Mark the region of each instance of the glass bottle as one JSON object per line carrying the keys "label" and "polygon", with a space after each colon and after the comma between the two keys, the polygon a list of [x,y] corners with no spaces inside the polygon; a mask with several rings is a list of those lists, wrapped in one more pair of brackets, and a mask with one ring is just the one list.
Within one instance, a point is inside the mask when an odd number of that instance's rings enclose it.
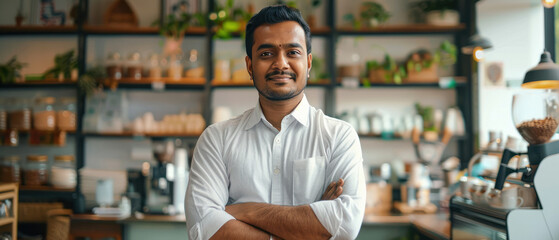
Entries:
{"label": "glass bottle", "polygon": [[33,110],[34,114],[33,115],[33,125],[35,130],[47,131],[51,131],[55,130],[56,122],[56,114],[54,109],[55,99],[54,97],[44,97],[42,98],[37,98]]}
{"label": "glass bottle", "polygon": [[31,129],[31,110],[30,101],[26,99],[21,99],[16,98],[8,100],[8,105],[14,106],[8,112],[8,127],[11,129],[23,131],[27,131]]}
{"label": "glass bottle", "polygon": [[60,98],[56,107],[56,128],[63,131],[75,131],[76,127],[76,98]]}
{"label": "glass bottle", "polygon": [[75,159],[73,155],[58,155],[54,157],[54,161],[53,165],[51,169],[51,184],[56,187],[63,188],[74,188],[76,185],[76,178]]}
{"label": "glass bottle", "polygon": [[106,66],[107,76],[110,79],[116,80],[120,80],[122,78],[123,72],[121,60],[121,57],[119,53],[113,53],[111,54],[110,54],[106,62]]}
{"label": "glass bottle", "polygon": [[0,182],[15,182],[19,183],[20,181],[20,157],[18,156],[7,156],[2,159],[2,161],[0,164]]}
{"label": "glass bottle", "polygon": [[131,54],[128,60],[127,65],[127,76],[135,80],[141,80],[142,76],[142,71],[143,71],[140,59],[140,53],[136,52]]}
{"label": "glass bottle", "polygon": [[171,55],[170,58],[168,70],[168,77],[173,80],[177,81],[181,79],[182,77],[183,67],[181,62],[181,58],[179,54],[174,54],[176,55]]}
{"label": "glass bottle", "polygon": [[23,172],[23,181],[24,185],[29,186],[40,186],[48,184],[48,157],[45,155],[27,155],[27,162],[24,167]]}
{"label": "glass bottle", "polygon": [[148,61],[148,67],[149,77],[153,79],[160,79],[162,76],[162,69],[159,62],[159,56],[156,54],[152,54],[154,55],[151,55]]}

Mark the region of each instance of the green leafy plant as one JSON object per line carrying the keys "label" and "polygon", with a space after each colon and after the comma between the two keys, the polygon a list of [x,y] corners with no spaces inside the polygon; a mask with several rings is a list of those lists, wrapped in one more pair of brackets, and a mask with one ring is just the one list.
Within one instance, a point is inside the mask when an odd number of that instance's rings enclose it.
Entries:
{"label": "green leafy plant", "polygon": [[252,14],[245,10],[241,8],[234,8],[234,0],[228,0],[224,6],[218,6],[217,11],[210,14],[210,20],[214,22],[215,28],[215,33],[214,37],[221,39],[227,39],[232,38],[234,33],[240,33],[244,38],[245,30],[245,26],[252,16]]}
{"label": "green leafy plant", "polygon": [[456,63],[457,59],[457,50],[456,46],[449,41],[445,39],[440,45],[438,49],[436,50],[435,59],[439,64],[440,62],[440,66],[447,67]]}
{"label": "green leafy plant", "polygon": [[27,64],[17,61],[17,60],[16,56],[13,56],[6,64],[0,65],[0,83],[5,84],[13,83],[17,80],[16,79],[21,77],[20,70]]}
{"label": "green leafy plant", "polygon": [[344,21],[348,22],[354,27],[352,28],[358,29],[362,27],[364,21],[369,27],[374,27],[379,24],[386,22],[391,16],[389,12],[387,12],[381,4],[374,2],[364,2],[361,7],[361,11],[360,13],[361,19],[357,19],[354,14],[349,13],[343,16]]}
{"label": "green leafy plant", "polygon": [[415,107],[417,114],[418,114],[422,117],[423,121],[424,132],[425,131],[437,131],[434,120],[434,110],[432,106],[423,106],[419,103],[415,103]]}
{"label": "green leafy plant", "polygon": [[101,66],[96,66],[98,67],[91,68],[81,75],[78,82],[78,86],[79,90],[87,94],[89,94],[93,92],[93,90],[101,86],[104,79],[106,79],[106,73],[105,69]]}
{"label": "green leafy plant", "polygon": [[65,79],[71,79],[71,74],[73,70],[78,68],[78,64],[77,57],[73,49],[69,51],[62,54],[56,54],[54,61],[55,66],[45,71],[43,78],[58,78],[62,73]]}
{"label": "green leafy plant", "polygon": [[[362,19],[367,20],[365,21],[370,22],[372,20],[377,22],[378,24],[386,22],[391,16],[389,12],[387,12],[381,4],[374,2],[365,2],[363,3],[362,4],[362,9],[360,14]],[[371,25],[374,26],[374,24]]]}
{"label": "green leafy plant", "polygon": [[[402,84],[403,79],[408,75],[404,67],[400,65],[387,53],[385,53],[384,58],[384,62],[380,63],[375,60],[367,61],[366,65],[367,73],[371,70],[383,70],[384,74],[383,77],[385,82],[388,83]],[[367,85],[369,84],[364,84]]]}

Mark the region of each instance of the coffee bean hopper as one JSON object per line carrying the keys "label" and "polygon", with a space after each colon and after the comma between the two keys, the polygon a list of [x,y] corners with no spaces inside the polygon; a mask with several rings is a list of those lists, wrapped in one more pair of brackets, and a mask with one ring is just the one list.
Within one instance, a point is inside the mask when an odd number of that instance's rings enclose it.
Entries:
{"label": "coffee bean hopper", "polygon": [[[489,206],[484,206],[464,197],[454,196],[450,202],[452,228],[451,235],[453,239],[482,239],[559,239],[559,188],[557,184],[559,180],[559,141],[549,141],[557,131],[559,123],[559,68],[552,62],[548,52],[543,52],[540,63],[526,74],[522,87],[535,89],[523,89],[513,96],[512,111],[513,121],[519,133],[529,144],[526,153],[519,153],[508,149],[504,150],[494,187],[491,193],[496,198],[500,198],[505,184],[531,189],[536,197],[536,205],[527,207],[521,206],[505,209],[500,209]],[[509,160],[518,155],[528,155],[529,166],[517,168],[508,167]],[[513,173],[522,173],[522,178],[518,181],[507,177]]]}

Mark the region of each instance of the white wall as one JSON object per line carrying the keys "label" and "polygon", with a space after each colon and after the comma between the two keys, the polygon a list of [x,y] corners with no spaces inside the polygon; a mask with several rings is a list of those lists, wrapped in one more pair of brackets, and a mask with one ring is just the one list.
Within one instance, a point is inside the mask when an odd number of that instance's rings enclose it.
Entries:
{"label": "white wall", "polygon": [[478,25],[480,34],[490,40],[493,44],[493,48],[485,51],[485,63],[494,62],[503,62],[504,78],[511,87],[484,86],[483,62],[480,66],[479,97],[479,133],[481,146],[485,146],[488,141],[488,130],[501,131],[506,136],[520,137],[512,121],[511,108],[512,96],[515,92],[520,90],[518,87],[526,72],[537,64],[544,47],[544,21],[543,8],[540,1],[534,0],[486,0],[478,3]]}

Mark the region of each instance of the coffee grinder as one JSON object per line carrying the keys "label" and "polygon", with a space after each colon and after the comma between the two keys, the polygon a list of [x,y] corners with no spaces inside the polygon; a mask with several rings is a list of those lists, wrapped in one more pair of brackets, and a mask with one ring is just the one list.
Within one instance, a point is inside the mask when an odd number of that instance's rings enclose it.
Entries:
{"label": "coffee grinder", "polygon": [[[559,141],[549,141],[555,133],[559,124],[559,68],[552,62],[548,51],[541,55],[541,62],[527,73],[522,86],[526,88],[537,88],[530,90],[524,90],[514,95],[512,108],[514,124],[522,137],[529,143],[526,153],[518,153],[508,149],[504,150],[494,188],[491,194],[497,198],[501,197],[505,180],[519,187],[527,187],[532,189],[537,199],[538,204],[529,208],[517,207],[509,209],[501,209],[476,203],[465,197],[456,196],[451,199],[451,222],[452,226],[451,237],[457,239],[475,237],[483,237],[489,239],[559,239],[559,204],[556,203],[559,198],[559,189],[555,184],[559,179],[557,172],[559,168]],[[527,154],[530,166],[515,169],[508,167],[509,160],[519,154]],[[508,174],[522,172],[521,181],[507,180]]]}
{"label": "coffee grinder", "polygon": [[146,191],[146,201],[143,212],[155,214],[167,214],[171,215],[175,213],[175,210],[173,204],[173,184],[175,177],[175,173],[173,161],[174,151],[174,143],[170,140],[163,140],[159,141],[155,140],[152,143],[153,155],[156,161],[155,164],[150,164],[149,167],[148,185]]}

